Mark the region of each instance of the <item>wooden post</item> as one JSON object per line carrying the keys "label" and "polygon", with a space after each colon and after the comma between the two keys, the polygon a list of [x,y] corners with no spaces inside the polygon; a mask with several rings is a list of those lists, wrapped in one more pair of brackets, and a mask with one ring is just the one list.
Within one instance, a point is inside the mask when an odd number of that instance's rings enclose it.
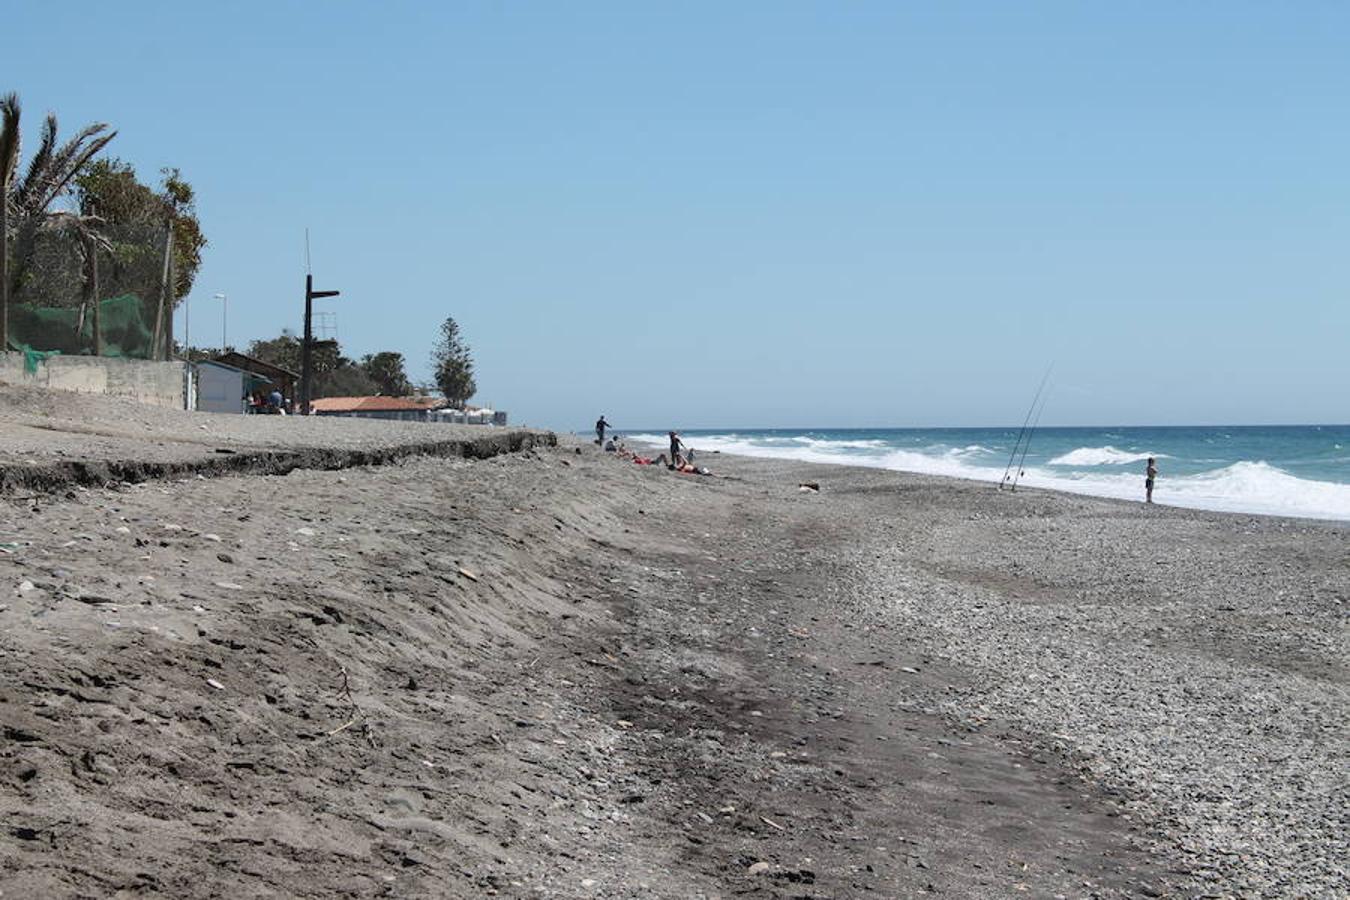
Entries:
{"label": "wooden post", "polygon": [[312,300],[321,298],[338,296],[340,291],[314,291],[312,285],[312,274],[307,274],[306,279],[304,323],[302,351],[301,356],[301,381],[300,414],[307,416],[311,414],[312,384],[312,348],[313,344],[312,321]]}
{"label": "wooden post", "polygon": [[312,303],[313,299],[312,274],[307,274],[306,279],[305,302],[301,356],[301,381],[300,414],[306,416],[311,415],[311,376],[312,354]]}
{"label": "wooden post", "polygon": [[173,328],[174,308],[176,304],[175,271],[172,252],[173,242],[172,228],[170,228],[168,239],[170,252],[168,258],[166,279],[170,287],[167,316],[164,323],[165,337],[163,351],[163,358],[167,361],[172,360],[173,352]]}
{"label": "wooden post", "polygon": [[[166,222],[166,239],[162,274],[161,291],[155,321],[151,351],[156,357],[165,350],[162,344],[165,333],[163,326],[166,300],[170,295],[172,288],[170,283],[172,250],[173,244],[172,218]],[[167,352],[163,358],[168,359]],[[170,314],[173,309],[170,305]]]}
{"label": "wooden post", "polygon": [[92,304],[92,322],[94,341],[94,355],[101,357],[103,353],[103,344],[99,282],[98,258],[98,246],[94,240],[88,239],[88,251],[90,255],[90,272]]}

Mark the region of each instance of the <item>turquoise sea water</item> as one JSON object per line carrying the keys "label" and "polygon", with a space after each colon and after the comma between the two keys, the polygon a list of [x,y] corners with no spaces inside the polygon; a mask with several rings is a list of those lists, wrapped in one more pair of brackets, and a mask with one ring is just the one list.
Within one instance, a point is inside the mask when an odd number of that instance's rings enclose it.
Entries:
{"label": "turquoise sea water", "polygon": [[[1154,496],[1156,503],[1216,510],[1350,521],[1350,425],[1248,426],[1072,428],[1044,427],[1033,431],[1020,484],[1101,496],[1142,500],[1146,457],[1156,455],[1159,474]],[[688,430],[682,432],[687,444],[701,450],[839,464],[861,465],[998,482],[1003,478],[1019,429],[1015,428]],[[627,434],[630,440],[664,444],[663,433]]]}

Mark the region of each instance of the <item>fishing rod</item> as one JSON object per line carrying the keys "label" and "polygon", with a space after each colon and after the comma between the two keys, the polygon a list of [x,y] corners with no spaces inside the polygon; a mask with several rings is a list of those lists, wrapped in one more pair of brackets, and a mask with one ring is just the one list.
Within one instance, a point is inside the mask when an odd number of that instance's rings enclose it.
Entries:
{"label": "fishing rod", "polygon": [[1053,361],[1047,368],[1038,387],[1013,447],[1004,475],[999,485],[1001,491],[1007,483],[1019,450],[1031,419],[1053,366]]}
{"label": "fishing rod", "polygon": [[1018,482],[1025,473],[1024,465],[1031,441],[1038,426],[1044,410],[1045,405],[1048,400],[1048,392],[1044,397],[1027,434],[1025,442],[1022,449],[1022,455],[1018,465],[1018,473],[1013,479],[1011,490],[1015,491]]}

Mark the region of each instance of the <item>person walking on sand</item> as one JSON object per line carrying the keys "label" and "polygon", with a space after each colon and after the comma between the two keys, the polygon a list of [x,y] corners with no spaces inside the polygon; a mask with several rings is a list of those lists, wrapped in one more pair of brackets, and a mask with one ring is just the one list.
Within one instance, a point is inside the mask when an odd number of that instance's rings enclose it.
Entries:
{"label": "person walking on sand", "polygon": [[597,437],[596,443],[603,447],[605,442],[605,430],[612,427],[606,420],[603,414],[596,423],[595,428]]}
{"label": "person walking on sand", "polygon": [[1150,456],[1147,461],[1145,486],[1146,492],[1146,503],[1152,504],[1152,497],[1156,479],[1158,472],[1155,458]]}

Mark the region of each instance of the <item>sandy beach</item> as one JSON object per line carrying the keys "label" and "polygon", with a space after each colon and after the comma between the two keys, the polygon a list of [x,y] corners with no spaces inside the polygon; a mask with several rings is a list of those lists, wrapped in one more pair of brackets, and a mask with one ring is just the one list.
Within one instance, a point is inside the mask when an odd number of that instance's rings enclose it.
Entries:
{"label": "sandy beach", "polygon": [[[56,399],[41,423],[11,419],[0,453],[7,472],[81,461],[100,445],[103,459],[170,458],[191,465],[171,472],[115,468],[43,485],[10,477],[0,508],[0,889],[5,897],[482,897],[910,897],[1343,896],[1347,883],[1347,603],[1350,599],[1350,533],[1344,525],[1186,511],[876,470],[708,455],[699,460],[724,477],[700,478],[624,463],[590,445],[518,431],[477,452],[325,457],[321,466],[203,470],[218,449],[263,454],[327,446],[366,452],[383,422],[266,422],[328,431],[240,434],[248,419],[166,413],[114,435]],[[411,424],[379,446],[420,444],[435,426]],[[162,477],[98,482],[107,472]],[[69,459],[38,458],[58,444]]]}

